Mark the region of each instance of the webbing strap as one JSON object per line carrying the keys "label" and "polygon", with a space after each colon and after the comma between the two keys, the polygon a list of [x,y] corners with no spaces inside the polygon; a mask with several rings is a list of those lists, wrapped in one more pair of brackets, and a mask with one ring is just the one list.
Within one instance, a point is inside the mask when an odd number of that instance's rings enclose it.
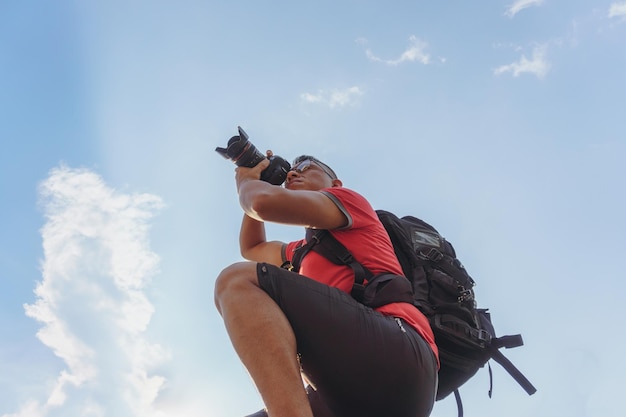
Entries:
{"label": "webbing strap", "polygon": [[507,348],[512,348],[521,346],[525,343],[523,343],[522,335],[518,334],[516,335],[512,335],[502,336],[495,338],[491,339],[491,346],[497,348],[503,347],[509,349]]}
{"label": "webbing strap", "polygon": [[520,385],[526,392],[530,395],[534,394],[537,390],[532,384],[498,349],[492,349],[491,353],[491,357],[503,367]]}
{"label": "webbing strap", "polygon": [[319,242],[310,249],[336,264],[349,266],[353,270],[355,277],[355,285],[362,286],[365,280],[369,280],[374,276],[366,267],[356,260],[349,250],[341,243],[329,232],[326,230],[320,230],[316,235]]}
{"label": "webbing strap", "polygon": [[290,268],[286,268],[295,272],[299,272],[301,265],[303,259],[310,250],[316,245],[317,245],[324,236],[325,230],[306,229],[305,244],[298,247],[294,250],[294,254],[290,263]]}
{"label": "webbing strap", "polygon": [[489,378],[490,381],[488,394],[489,398],[492,398],[493,388],[493,374],[492,369],[489,362],[487,364],[488,368]]}
{"label": "webbing strap", "polygon": [[372,279],[373,275],[366,267],[356,260],[349,250],[334,237],[328,230],[320,229],[307,229],[305,237],[306,243],[300,247],[296,249],[291,263],[293,271],[298,272],[300,268],[302,260],[309,251],[313,251],[319,254],[335,264],[348,266],[353,270],[355,277],[355,290],[359,291],[364,285],[364,281]]}
{"label": "webbing strap", "polygon": [[457,404],[458,413],[458,417],[463,417],[463,408],[461,398],[458,389],[455,389],[454,392],[455,399]]}

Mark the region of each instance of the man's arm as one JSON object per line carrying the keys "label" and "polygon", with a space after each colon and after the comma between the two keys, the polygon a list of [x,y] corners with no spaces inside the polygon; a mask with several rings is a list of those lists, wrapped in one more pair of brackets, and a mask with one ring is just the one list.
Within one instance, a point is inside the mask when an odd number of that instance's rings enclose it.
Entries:
{"label": "man's arm", "polygon": [[336,229],[344,226],[349,222],[345,215],[330,198],[318,191],[300,190],[290,190],[259,180],[261,172],[270,162],[263,161],[253,168],[247,168],[237,167],[236,172],[237,187],[241,206],[246,214],[252,218],[263,222],[268,221],[285,224],[296,225],[321,229]]}
{"label": "man's arm", "polygon": [[252,218],[244,213],[239,238],[241,255],[248,260],[258,262],[265,262],[279,266],[283,264],[282,253],[283,242],[275,241],[266,242],[266,237],[264,223]]}

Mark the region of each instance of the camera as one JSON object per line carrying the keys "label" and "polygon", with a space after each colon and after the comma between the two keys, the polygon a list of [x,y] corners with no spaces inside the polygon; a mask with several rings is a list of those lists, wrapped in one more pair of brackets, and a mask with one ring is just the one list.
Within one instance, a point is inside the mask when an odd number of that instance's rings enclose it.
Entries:
{"label": "camera", "polygon": [[[225,158],[233,161],[237,166],[250,168],[254,167],[260,162],[267,158],[264,154],[258,151],[256,147],[249,141],[249,137],[242,128],[238,126],[239,135],[230,138],[226,148],[218,147],[214,150]],[[280,185],[285,181],[287,174],[291,168],[289,162],[279,156],[275,156],[268,157],[270,164],[266,169],[262,171],[260,179],[274,185]]]}

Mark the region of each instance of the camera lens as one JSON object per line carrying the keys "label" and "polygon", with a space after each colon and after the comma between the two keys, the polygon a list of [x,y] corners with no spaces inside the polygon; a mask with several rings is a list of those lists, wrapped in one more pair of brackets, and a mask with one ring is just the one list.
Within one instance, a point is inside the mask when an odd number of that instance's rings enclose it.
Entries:
{"label": "camera lens", "polygon": [[[248,140],[248,136],[242,128],[238,126],[239,135],[230,138],[226,148],[218,147],[214,150],[225,158],[233,161],[237,166],[250,168],[254,167],[267,158]],[[290,164],[282,158],[277,156],[270,157],[270,165],[261,174],[261,180],[268,182],[274,185],[279,185],[283,183],[290,168]]]}
{"label": "camera lens", "polygon": [[250,167],[250,168],[255,166],[266,157],[246,138],[242,138],[241,136],[234,136],[229,140],[228,145],[227,152],[229,156],[237,166]]}

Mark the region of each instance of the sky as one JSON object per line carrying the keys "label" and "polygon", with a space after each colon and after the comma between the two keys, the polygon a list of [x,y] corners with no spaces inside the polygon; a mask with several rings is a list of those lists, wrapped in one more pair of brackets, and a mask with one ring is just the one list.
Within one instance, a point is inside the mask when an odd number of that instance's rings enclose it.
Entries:
{"label": "sky", "polygon": [[[461,388],[466,417],[622,416],[625,363],[623,359],[626,280],[623,271],[626,157],[626,0],[514,0],[486,2],[358,0],[303,2],[283,1],[78,1],[4,0],[0,6],[0,417],[217,417],[246,415],[263,407],[259,395],[232,348],[213,302],[214,279],[225,266],[239,261],[238,230],[242,215],[234,185],[234,165],[214,152],[243,126],[256,146],[289,159],[311,153],[332,166],[346,185],[367,197],[375,208],[419,217],[434,225],[450,241],[475,281],[479,306],[489,308],[498,335],[522,333],[526,345],[503,352],[539,389],[530,397],[495,363],[493,397],[488,399],[489,377],[486,367]],[[267,224],[268,238],[290,242],[303,236],[300,228]],[[456,416],[454,399],[437,401],[432,417]]]}

